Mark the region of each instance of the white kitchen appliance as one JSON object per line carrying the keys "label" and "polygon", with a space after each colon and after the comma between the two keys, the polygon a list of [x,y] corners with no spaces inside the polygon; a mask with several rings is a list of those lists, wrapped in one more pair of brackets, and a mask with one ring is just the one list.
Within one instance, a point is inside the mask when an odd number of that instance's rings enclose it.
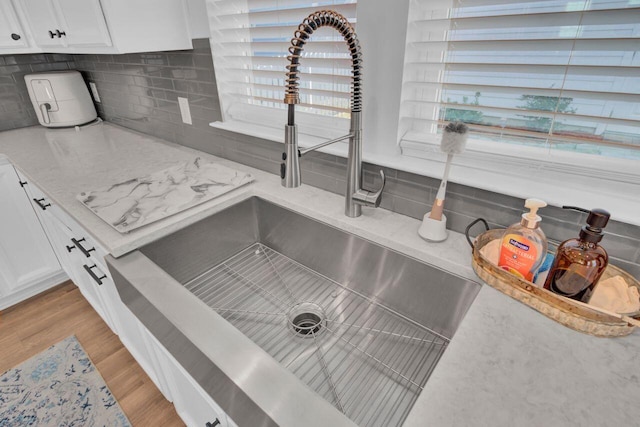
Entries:
{"label": "white kitchen appliance", "polygon": [[78,71],[60,71],[25,75],[25,80],[29,95],[40,124],[47,127],[67,127],[85,124],[97,119],[97,114],[84,80]]}

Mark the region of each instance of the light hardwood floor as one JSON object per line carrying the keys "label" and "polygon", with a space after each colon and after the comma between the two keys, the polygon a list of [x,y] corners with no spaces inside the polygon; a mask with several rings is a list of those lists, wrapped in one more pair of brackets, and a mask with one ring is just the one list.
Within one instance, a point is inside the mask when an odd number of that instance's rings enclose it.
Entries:
{"label": "light hardwood floor", "polygon": [[88,303],[74,284],[69,281],[46,292],[0,312],[0,373],[10,369],[54,344],[71,335],[75,335],[92,360],[125,413],[134,426],[184,426],[171,403],[167,401],[120,341]]}

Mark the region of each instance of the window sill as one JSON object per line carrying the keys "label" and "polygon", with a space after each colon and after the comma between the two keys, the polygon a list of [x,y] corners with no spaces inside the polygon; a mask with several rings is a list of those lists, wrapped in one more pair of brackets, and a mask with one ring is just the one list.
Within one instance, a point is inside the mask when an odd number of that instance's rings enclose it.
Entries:
{"label": "window sill", "polygon": [[[606,173],[599,174],[581,167],[581,174],[577,175],[570,169],[563,171],[560,167],[550,168],[548,163],[540,159],[525,160],[513,157],[506,153],[500,154],[475,151],[472,143],[466,152],[454,158],[449,180],[460,184],[521,198],[537,197],[554,206],[571,205],[592,209],[597,207],[609,210],[612,214],[612,219],[635,225],[640,225],[640,186],[638,182],[624,182],[614,173]],[[438,179],[442,177],[446,156],[439,152],[439,145],[434,145],[432,152],[422,149],[426,158],[411,157],[397,153],[395,155],[370,153],[366,152],[366,141],[362,157],[365,162]],[[214,122],[209,126],[255,137],[284,143],[284,132],[280,130],[246,123],[235,122]],[[338,143],[319,149],[318,151],[346,158],[348,147],[347,143]],[[299,139],[301,149],[321,143],[324,139],[300,134]],[[424,203],[431,204],[430,199]]]}

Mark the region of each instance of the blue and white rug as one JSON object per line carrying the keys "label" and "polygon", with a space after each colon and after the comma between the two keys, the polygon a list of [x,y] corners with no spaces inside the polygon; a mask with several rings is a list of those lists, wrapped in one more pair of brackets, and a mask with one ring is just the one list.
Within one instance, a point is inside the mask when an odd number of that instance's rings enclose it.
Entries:
{"label": "blue and white rug", "polygon": [[130,427],[130,423],[86,353],[75,336],[71,336],[19,365],[0,376],[0,427],[45,426],[65,427],[104,426]]}

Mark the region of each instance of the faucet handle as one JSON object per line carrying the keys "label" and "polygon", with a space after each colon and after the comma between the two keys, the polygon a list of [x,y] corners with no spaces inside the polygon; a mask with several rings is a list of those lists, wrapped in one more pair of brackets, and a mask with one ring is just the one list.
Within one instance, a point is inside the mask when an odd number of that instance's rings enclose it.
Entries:
{"label": "faucet handle", "polygon": [[378,191],[374,192],[360,189],[353,194],[353,199],[358,203],[365,206],[375,207],[379,207],[382,197],[382,193],[384,189],[386,182],[386,177],[382,169],[379,172],[382,179],[382,183]]}
{"label": "faucet handle", "polygon": [[379,190],[373,193],[372,192],[372,197],[376,198],[375,199],[374,205],[376,208],[379,207],[382,197],[382,193],[384,189],[386,182],[386,177],[382,168],[379,172],[382,181]]}

